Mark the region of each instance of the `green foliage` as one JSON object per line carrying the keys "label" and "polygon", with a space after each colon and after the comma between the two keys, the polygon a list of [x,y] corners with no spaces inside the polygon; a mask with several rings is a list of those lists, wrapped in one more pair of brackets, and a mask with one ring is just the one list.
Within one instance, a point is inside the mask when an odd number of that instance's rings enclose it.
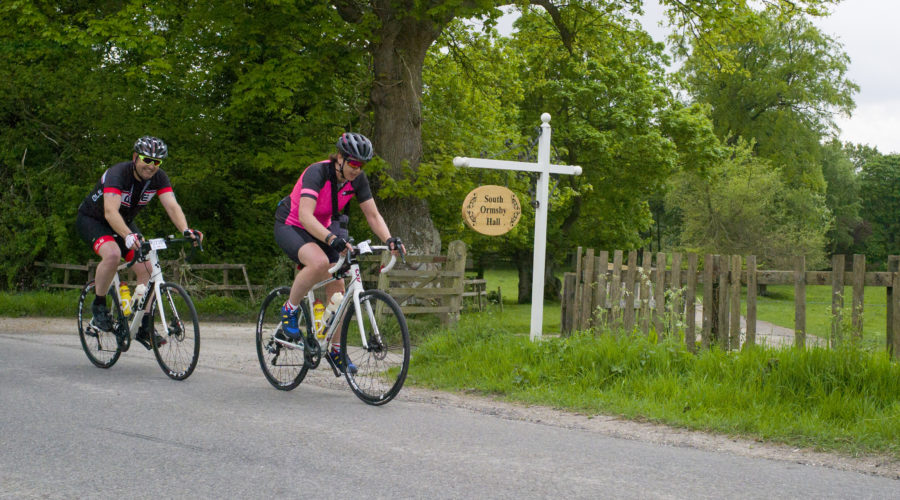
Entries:
{"label": "green foliage", "polygon": [[872,231],[866,243],[866,252],[873,262],[885,262],[888,255],[897,255],[900,251],[900,193],[900,155],[894,154],[874,158],[865,162],[860,177],[861,216]]}
{"label": "green foliage", "polygon": [[730,149],[730,156],[702,172],[683,172],[673,177],[671,190],[667,198],[669,207],[680,212],[683,220],[682,245],[689,250],[701,253],[752,254],[759,256],[761,265],[785,266],[790,264],[790,256],[806,255],[810,268],[822,263],[825,232],[828,228],[830,216],[822,196],[802,187],[796,188],[786,184],[779,169],[766,160],[752,155],[752,145],[740,141]]}
{"label": "green foliage", "polygon": [[[781,9],[770,8],[758,13],[748,13],[745,21],[754,27],[752,32],[745,31],[739,23],[722,33],[705,34],[693,43],[695,53],[687,59],[682,71],[688,89],[697,100],[711,105],[711,116],[720,137],[742,137],[747,140],[756,140],[755,153],[771,160],[780,168],[787,182],[821,192],[825,190],[821,170],[821,138],[834,128],[834,112],[849,113],[854,106],[852,96],[859,88],[845,77],[850,58],[841,50],[840,44],[817,29],[812,22],[798,12],[787,18]],[[712,45],[733,55],[737,68],[724,68],[701,57],[698,52],[705,45]]]}
{"label": "green foliage", "polygon": [[854,235],[861,222],[859,215],[860,204],[858,179],[852,162],[844,149],[838,141],[832,141],[823,146],[822,170],[826,185],[826,204],[834,218],[834,223],[827,235],[829,253],[836,254],[851,254],[853,246],[856,242]]}

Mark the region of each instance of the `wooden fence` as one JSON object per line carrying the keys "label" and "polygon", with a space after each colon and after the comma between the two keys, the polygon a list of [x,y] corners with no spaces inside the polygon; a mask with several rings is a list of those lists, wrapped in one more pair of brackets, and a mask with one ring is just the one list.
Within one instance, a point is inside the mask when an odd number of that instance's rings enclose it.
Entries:
{"label": "wooden fence", "polygon": [[[160,262],[169,280],[178,282],[192,290],[201,289],[205,291],[220,292],[244,291],[248,292],[251,301],[255,300],[255,291],[259,291],[260,286],[251,285],[245,264],[186,264],[181,261],[167,260]],[[81,289],[86,283],[94,278],[95,273],[98,262],[90,261],[85,265],[35,262],[35,266],[63,270],[62,282],[49,282],[44,285],[50,288]],[[211,279],[195,276],[190,279],[181,279],[177,275],[194,271],[221,271],[221,279]],[[135,279],[134,271],[130,269],[124,275],[120,273],[120,277],[133,283]],[[240,271],[239,281],[244,283],[234,283],[230,276],[228,271]],[[73,271],[77,271],[77,276],[72,276]]]}
{"label": "wooden fence", "polygon": [[462,307],[462,299],[464,288],[466,257],[466,245],[461,241],[457,240],[449,243],[447,255],[406,255],[406,267],[399,263],[389,273],[379,274],[381,266],[386,265],[390,258],[390,253],[385,252],[378,256],[361,259],[363,278],[393,296],[401,306],[404,315],[427,314],[439,314],[443,323],[447,324],[457,321]]}
{"label": "wooden fence", "polygon": [[[464,297],[473,297],[480,311],[486,301],[487,293],[484,280],[470,280],[465,277],[466,257],[467,253],[465,244],[459,240],[449,243],[447,255],[406,255],[406,266],[399,263],[389,273],[379,274],[380,268],[388,262],[390,254],[386,252],[379,256],[367,256],[360,259],[362,272],[367,287],[385,290],[397,300],[405,315],[428,314],[438,314],[444,324],[456,322],[462,309]],[[233,291],[247,291],[251,301],[255,300],[255,293],[261,291],[262,285],[251,285],[245,264],[185,264],[181,261],[162,261],[168,279],[179,282],[188,289],[229,293]],[[63,270],[62,282],[46,283],[46,287],[79,289],[94,276],[97,262],[91,261],[85,265],[35,262],[37,266]],[[210,280],[209,276],[199,277],[193,271],[221,271],[221,279]],[[243,283],[234,283],[228,271],[241,271],[238,280]],[[133,282],[134,276],[130,269],[124,278]]]}
{"label": "wooden fence", "polygon": [[638,329],[648,334],[651,323],[660,336],[675,331],[673,320],[682,320],[686,347],[694,351],[699,330],[696,320],[698,287],[702,286],[706,306],[702,308],[702,321],[699,327],[700,345],[705,349],[714,343],[725,349],[738,349],[741,345],[740,313],[742,284],[746,291],[746,344],[756,344],[757,288],[761,285],[778,284],[795,285],[795,346],[806,346],[806,286],[831,286],[833,316],[830,342],[834,345],[843,341],[844,286],[852,286],[851,309],[851,335],[860,336],[862,332],[864,286],[886,287],[887,294],[886,347],[895,359],[900,359],[900,292],[900,265],[900,256],[890,256],[887,272],[866,272],[865,255],[853,255],[851,271],[846,271],[844,255],[835,255],[832,260],[832,271],[807,271],[804,257],[796,257],[793,271],[757,270],[756,256],[737,256],[705,255],[700,270],[698,254],[688,254],[685,263],[681,253],[642,253],[640,266],[637,251],[629,251],[625,262],[622,250],[613,251],[611,264],[608,251],[583,250],[578,247],[575,273],[566,273],[564,281],[561,328],[564,334],[602,324],[627,331]]}

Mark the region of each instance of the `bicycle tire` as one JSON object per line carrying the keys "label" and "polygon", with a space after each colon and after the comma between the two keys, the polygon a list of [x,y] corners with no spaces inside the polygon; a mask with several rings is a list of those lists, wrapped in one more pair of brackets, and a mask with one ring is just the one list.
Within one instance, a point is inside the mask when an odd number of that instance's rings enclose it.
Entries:
{"label": "bicycle tire", "polygon": [[83,287],[78,301],[77,314],[77,322],[79,335],[82,347],[89,360],[97,367],[107,369],[113,366],[119,358],[122,352],[118,344],[115,333],[97,331],[89,326],[90,320],[85,320],[84,315],[85,307],[85,301],[88,295],[94,288],[95,283],[93,279]]}
{"label": "bicycle tire", "polygon": [[[347,370],[345,376],[354,394],[365,403],[376,406],[386,404],[398,394],[406,378],[410,362],[410,343],[407,323],[399,305],[392,297],[383,291],[375,289],[365,291],[360,294],[360,306],[363,310],[363,327],[365,331],[360,333],[356,310],[352,303],[344,318],[341,331],[341,351],[346,367],[348,357],[356,366],[358,371],[354,374]],[[365,347],[362,342],[363,333],[367,340]],[[376,311],[382,311],[381,315],[376,319]]]}
{"label": "bicycle tire", "polygon": [[[304,379],[309,369],[302,347],[293,348],[278,342],[276,338],[283,340],[281,309],[290,292],[290,287],[280,287],[271,291],[264,299],[257,319],[256,332],[256,347],[261,370],[270,384],[278,390],[289,391],[297,387]],[[310,324],[308,311],[304,300],[300,305],[298,315],[298,325],[303,331]]]}
{"label": "bicycle tire", "polygon": [[[175,380],[183,380],[189,377],[196,367],[199,358],[200,342],[199,322],[195,307],[189,295],[184,288],[176,283],[168,282],[163,282],[159,288],[168,325],[157,324],[162,318],[157,309],[157,302],[154,300],[150,313],[153,320],[154,334],[150,335],[151,343],[155,358],[165,374]],[[156,334],[166,339],[166,343],[162,345],[157,345]]]}

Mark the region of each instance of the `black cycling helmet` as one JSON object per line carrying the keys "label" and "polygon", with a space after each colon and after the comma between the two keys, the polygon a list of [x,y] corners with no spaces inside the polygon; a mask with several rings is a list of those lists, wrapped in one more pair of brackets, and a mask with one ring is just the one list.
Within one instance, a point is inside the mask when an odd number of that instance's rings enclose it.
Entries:
{"label": "black cycling helmet", "polygon": [[367,162],[371,160],[373,156],[373,147],[371,141],[361,134],[348,132],[342,134],[337,143],[337,148],[343,157],[357,160]]}
{"label": "black cycling helmet", "polygon": [[134,151],[141,155],[153,158],[162,159],[167,158],[167,146],[162,140],[151,136],[143,136],[136,141],[134,145]]}

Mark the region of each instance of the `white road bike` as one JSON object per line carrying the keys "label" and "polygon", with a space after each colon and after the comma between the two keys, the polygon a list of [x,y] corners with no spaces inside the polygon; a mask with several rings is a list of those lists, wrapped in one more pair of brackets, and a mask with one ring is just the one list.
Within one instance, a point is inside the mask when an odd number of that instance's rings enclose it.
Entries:
{"label": "white road bike", "polygon": [[[145,314],[152,314],[154,331],[149,335],[156,360],[166,375],[175,380],[183,380],[190,376],[197,364],[200,345],[199,321],[194,305],[189,294],[177,283],[165,281],[157,252],[166,249],[170,243],[196,243],[190,238],[170,237],[151,239],[143,242],[140,253],[130,262],[119,266],[113,280],[108,296],[112,298],[113,330],[108,332],[98,330],[90,325],[90,305],[93,298],[94,280],[87,283],[82,290],[78,303],[77,315],[78,329],[82,347],[88,358],[96,367],[109,368],[116,363],[122,353],[127,351],[140,327]],[[120,280],[118,272],[136,264],[150,266],[150,279],[144,297],[138,297],[130,304],[130,314],[126,315],[120,292]],[[156,335],[166,340],[165,344],[157,345]],[[202,248],[197,241],[194,250]]]}
{"label": "white road bike", "polygon": [[[303,334],[300,340],[292,341],[283,333],[281,309],[290,292],[290,286],[273,289],[264,300],[258,316],[256,331],[256,347],[261,368],[268,381],[277,389],[288,391],[297,387],[303,380],[310,368],[316,369],[324,357],[336,376],[343,374],[327,354],[338,331],[343,365],[347,366],[348,359],[357,366],[357,371],[352,374],[350,369],[343,373],[352,391],[364,402],[373,405],[382,405],[392,400],[399,392],[406,378],[410,361],[410,343],[407,323],[399,305],[392,297],[382,290],[365,290],[357,257],[364,254],[388,251],[388,246],[371,246],[368,240],[355,245],[351,239],[352,251],[347,251],[329,271],[332,277],[315,285],[301,302],[298,314],[298,324]],[[317,332],[312,317],[311,305],[315,299],[314,292],[330,282],[345,278],[350,280],[342,301],[321,331]],[[387,273],[395,264],[396,257],[392,255],[389,263],[380,270]]]}

